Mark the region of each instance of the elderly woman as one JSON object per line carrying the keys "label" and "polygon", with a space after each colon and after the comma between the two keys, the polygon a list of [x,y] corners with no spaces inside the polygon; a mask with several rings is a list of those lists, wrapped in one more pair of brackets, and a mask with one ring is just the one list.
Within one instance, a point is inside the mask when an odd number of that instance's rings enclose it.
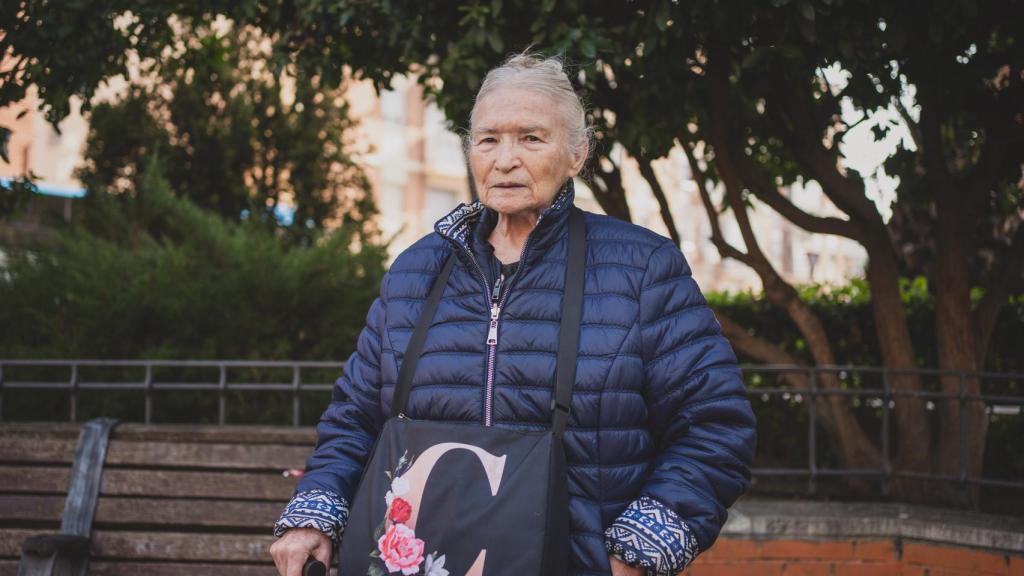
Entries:
{"label": "elderly woman", "polygon": [[[350,507],[369,455],[388,416],[402,361],[426,295],[450,253],[457,255],[440,306],[430,322],[405,413],[417,420],[456,422],[517,430],[536,430],[550,426],[560,313],[566,282],[569,213],[579,211],[585,224],[585,269],[576,371],[564,443],[568,486],[569,574],[676,574],[715,542],[732,503],[747,489],[756,439],[755,422],[733,351],[702,294],[681,251],[670,240],[644,228],[574,207],[573,179],[587,160],[591,135],[584,109],[558,59],[520,54],[488,73],[474,103],[467,145],[479,201],[460,205],[435,224],[435,230],[401,253],[390,269],[318,427],[317,443],[291,501],[275,526],[271,553],[282,576],[298,576],[308,555],[328,563],[348,524]],[[448,575],[433,557],[434,565],[400,572]]]}

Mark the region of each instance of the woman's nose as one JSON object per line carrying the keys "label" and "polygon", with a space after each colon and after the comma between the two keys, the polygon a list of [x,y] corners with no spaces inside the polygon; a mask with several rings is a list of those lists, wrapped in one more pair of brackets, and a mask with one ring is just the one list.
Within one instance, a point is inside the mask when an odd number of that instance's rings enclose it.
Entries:
{"label": "woman's nose", "polygon": [[498,169],[504,171],[508,171],[518,167],[520,163],[519,152],[514,143],[508,142],[502,142],[497,146],[495,164]]}

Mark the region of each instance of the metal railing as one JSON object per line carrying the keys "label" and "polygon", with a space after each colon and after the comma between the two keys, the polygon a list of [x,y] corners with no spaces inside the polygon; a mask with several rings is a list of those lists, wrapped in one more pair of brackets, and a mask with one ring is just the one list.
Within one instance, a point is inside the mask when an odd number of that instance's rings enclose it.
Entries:
{"label": "metal railing", "polygon": [[[890,480],[900,477],[931,481],[956,482],[963,486],[969,483],[984,486],[1019,489],[1024,489],[1024,481],[1018,481],[969,476],[967,472],[967,415],[965,408],[968,402],[979,402],[1024,407],[1024,395],[974,394],[967,392],[967,382],[974,379],[1024,382],[1024,374],[948,370],[916,368],[896,368],[854,365],[824,365],[811,367],[794,365],[753,365],[745,364],[741,366],[747,375],[754,373],[796,374],[807,378],[808,387],[748,387],[748,396],[765,396],[805,395],[810,399],[807,403],[808,417],[807,439],[808,445],[808,460],[806,468],[753,468],[752,473],[756,476],[808,476],[808,492],[815,494],[819,477],[878,476],[881,480],[881,493],[888,495]],[[890,430],[895,399],[903,397],[931,400],[955,400],[958,404],[958,431],[959,437],[958,476],[898,470],[893,470],[890,442]],[[817,442],[817,407],[814,399],[828,396],[844,396],[878,401],[881,409],[881,464],[878,468],[836,469],[823,468],[818,465]],[[952,377],[959,380],[958,392],[894,389],[891,382],[892,378],[901,375],[932,376],[942,378]],[[843,374],[844,372],[881,375],[882,388],[855,388],[825,389],[818,385],[821,374]]]}
{"label": "metal railing", "polygon": [[[819,478],[845,476],[876,476],[880,478],[882,493],[887,494],[890,480],[900,477],[1024,490],[1024,481],[1018,481],[969,476],[967,470],[967,418],[965,407],[970,402],[1024,407],[1024,395],[968,394],[967,381],[973,379],[1024,382],[1024,374],[940,370],[936,369],[902,369],[872,366],[816,366],[744,364],[742,368],[748,380],[752,374],[798,375],[807,379],[807,388],[748,386],[748,396],[776,396],[806,398],[808,459],[806,468],[753,468],[754,476],[807,476],[809,493],[815,494]],[[166,390],[211,391],[218,393],[218,424],[226,424],[228,391],[275,392],[291,392],[292,426],[300,426],[301,391],[331,391],[333,383],[305,382],[302,371],[317,369],[343,370],[344,362],[293,361],[157,360],[0,360],[0,421],[3,420],[4,395],[7,390],[67,390],[70,396],[68,420],[78,421],[78,400],[80,392],[90,390],[135,390],[144,393],[144,423],[152,423],[153,393]],[[894,401],[900,397],[933,400],[957,401],[959,414],[959,475],[950,475],[894,470],[891,461],[890,433]],[[880,466],[876,468],[834,469],[820,466],[818,460],[818,410],[815,399],[835,395],[867,399],[881,408]],[[891,384],[892,377],[902,375],[930,376],[959,379],[958,393],[929,390],[894,389]],[[843,378],[852,373],[881,375],[882,388],[823,388],[818,384],[822,374],[836,374]],[[67,380],[59,381],[10,380],[5,378],[5,367],[62,367],[68,370]],[[154,371],[159,368],[200,368],[217,369],[217,382],[156,381]],[[140,381],[87,381],[80,378],[81,368],[141,368],[145,373]],[[229,379],[230,371],[242,369],[290,369],[291,382],[234,382]]]}
{"label": "metal railing", "polygon": [[[144,423],[151,424],[153,395],[158,391],[215,391],[218,395],[218,424],[226,425],[228,391],[277,392],[290,392],[292,401],[292,427],[300,426],[301,391],[330,391],[334,383],[322,383],[304,382],[302,375],[303,370],[316,369],[335,369],[340,374],[344,367],[343,362],[312,361],[189,360],[55,360],[0,360],[0,422],[3,418],[4,396],[6,390],[68,390],[70,397],[68,419],[73,422],[78,421],[79,393],[86,390],[127,391],[135,390],[144,393]],[[67,367],[68,379],[61,381],[11,381],[5,378],[5,367]],[[159,368],[216,368],[219,376],[216,382],[155,381],[154,371]],[[86,367],[107,368],[140,368],[145,371],[142,381],[82,381],[79,370]],[[291,382],[229,382],[229,370],[260,369],[286,369],[291,371]]]}

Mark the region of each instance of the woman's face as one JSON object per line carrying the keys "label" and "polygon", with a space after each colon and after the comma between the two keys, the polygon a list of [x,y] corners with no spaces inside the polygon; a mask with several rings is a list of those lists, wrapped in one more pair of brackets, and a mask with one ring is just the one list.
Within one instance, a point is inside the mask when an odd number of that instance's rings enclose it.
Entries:
{"label": "woman's face", "polygon": [[491,93],[478,103],[471,135],[469,157],[471,170],[481,202],[497,212],[508,215],[537,212],[550,205],[561,186],[566,180],[579,172],[584,160],[583,155],[571,156],[567,147],[566,132],[557,102],[547,95],[534,91],[512,88],[503,88]]}

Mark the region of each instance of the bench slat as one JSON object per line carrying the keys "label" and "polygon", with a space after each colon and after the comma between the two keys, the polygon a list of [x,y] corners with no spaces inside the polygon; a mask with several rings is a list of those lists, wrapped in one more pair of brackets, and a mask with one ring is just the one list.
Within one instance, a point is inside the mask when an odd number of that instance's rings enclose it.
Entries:
{"label": "bench slat", "polygon": [[[97,507],[95,521],[101,527],[120,526],[158,525],[172,527],[178,526],[187,527],[196,526],[226,528],[259,529],[268,532],[288,501],[271,502],[253,501],[218,501],[187,499],[170,500],[138,498],[100,498]],[[0,520],[9,521],[47,522],[55,526],[59,523],[64,504],[64,496],[42,496],[0,495]]]}
{"label": "bench slat", "polygon": [[102,558],[194,561],[253,562],[270,558],[269,547],[276,540],[272,535],[204,534],[156,532],[97,531],[93,544],[93,554],[97,560]]}
{"label": "bench slat", "polygon": [[[134,465],[169,467],[189,467],[235,469],[277,469],[302,468],[312,450],[312,446],[262,444],[249,445],[221,443],[185,443],[128,441],[115,439],[110,442],[105,462],[105,466]],[[24,435],[14,435],[0,438],[0,462],[72,464],[77,440],[47,438]]]}
{"label": "bench slat", "polygon": [[255,444],[279,444],[304,446],[311,450],[316,440],[316,430],[312,427],[291,428],[279,426],[207,425],[185,424],[163,424],[151,425],[123,423],[114,430],[113,439],[129,441],[191,442],[210,443],[234,443],[250,445]]}
{"label": "bench slat", "polygon": [[192,576],[278,576],[278,572],[272,563],[262,565],[240,564],[180,563],[161,563],[157,564],[149,563],[123,562],[90,562],[90,572],[91,576],[136,576],[142,574],[149,576],[179,576],[185,574]]}
{"label": "bench slat", "polygon": [[65,497],[61,495],[43,496],[0,495],[0,519],[7,522],[16,521],[27,521],[52,523],[55,527],[59,526],[60,520],[64,507]]}
{"label": "bench slat", "polygon": [[[311,449],[315,443],[316,432],[314,427],[304,427],[296,428],[276,426],[230,425],[225,426],[192,424],[153,424],[149,425],[122,422],[113,430],[111,440],[139,441],[262,444],[276,444],[305,446]],[[81,428],[81,423],[21,422],[5,422],[0,425],[0,436],[31,436],[43,438],[76,440]]]}
{"label": "bench slat", "polygon": [[[269,547],[276,539],[270,535],[206,533],[202,534],[171,532],[118,531],[94,530],[92,537],[92,549],[93,561],[100,562],[110,559],[127,560],[169,560],[182,561],[255,562],[270,561]],[[0,530],[0,557],[15,558],[19,556],[21,544],[28,537],[40,534],[39,531],[27,529]]]}
{"label": "bench slat", "polygon": [[73,459],[77,441],[77,438],[53,438],[30,435],[5,435],[0,438],[0,462],[21,462],[70,464]]}
{"label": "bench slat", "polygon": [[194,443],[142,442],[115,440],[110,445],[106,461],[107,466],[141,465],[167,467],[190,467],[236,469],[278,469],[303,468],[313,446],[299,446],[260,444],[252,445],[217,443]]}
{"label": "bench slat", "polygon": [[110,469],[104,472],[102,494],[109,495],[227,498],[243,500],[271,500],[276,501],[289,499],[294,489],[295,480],[278,474],[179,472],[163,471]]}
{"label": "bench slat", "polygon": [[[89,570],[90,576],[137,576],[141,574],[149,576],[279,576],[272,563],[262,564],[223,564],[201,563],[169,563],[115,562],[90,562]],[[0,576],[17,576],[18,568],[18,560],[0,560]]]}
{"label": "bench slat", "polygon": [[70,474],[70,468],[7,466],[0,466],[0,492],[11,493],[45,493],[66,495],[68,487]]}
{"label": "bench slat", "polygon": [[[296,480],[277,473],[258,473],[170,471],[152,470],[108,469],[103,472],[101,495],[224,498],[240,500],[254,500],[287,501],[293,493]],[[65,468],[31,467],[8,466],[0,468],[0,493],[66,494],[68,487],[69,470]]]}

